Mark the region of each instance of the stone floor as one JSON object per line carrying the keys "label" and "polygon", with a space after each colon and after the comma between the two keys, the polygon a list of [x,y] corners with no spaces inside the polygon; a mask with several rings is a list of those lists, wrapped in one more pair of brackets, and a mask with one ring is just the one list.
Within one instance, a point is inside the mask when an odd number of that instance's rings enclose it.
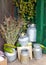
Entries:
{"label": "stone floor", "polygon": [[[44,56],[39,60],[34,60],[36,59],[29,60],[31,61],[27,64],[24,65],[46,65],[46,55],[42,55]],[[18,60],[15,61],[7,64],[10,65],[23,65],[25,64],[21,64]]]}

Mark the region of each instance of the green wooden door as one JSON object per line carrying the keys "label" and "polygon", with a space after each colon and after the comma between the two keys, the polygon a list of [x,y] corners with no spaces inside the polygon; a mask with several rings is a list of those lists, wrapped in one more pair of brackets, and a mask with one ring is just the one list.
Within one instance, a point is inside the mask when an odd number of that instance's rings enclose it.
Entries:
{"label": "green wooden door", "polygon": [[43,29],[44,25],[43,27],[44,19],[44,0],[37,0],[36,13],[36,21],[37,33],[37,41],[38,43],[42,43],[43,37]]}
{"label": "green wooden door", "polygon": [[[37,43],[40,43],[44,45],[45,47],[46,45],[46,0],[37,0],[36,13],[36,20],[37,32]],[[43,53],[46,53],[46,50],[44,49],[43,48]]]}
{"label": "green wooden door", "polygon": [[46,46],[46,0],[44,0],[44,15],[43,19],[44,17],[43,26],[43,41],[42,41],[45,46]]}

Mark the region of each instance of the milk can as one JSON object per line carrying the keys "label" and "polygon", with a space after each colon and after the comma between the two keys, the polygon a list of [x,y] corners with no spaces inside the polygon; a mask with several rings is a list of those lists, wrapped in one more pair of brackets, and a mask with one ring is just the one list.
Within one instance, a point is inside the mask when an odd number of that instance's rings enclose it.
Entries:
{"label": "milk can", "polygon": [[22,64],[25,63],[23,64],[27,63],[25,64],[29,63],[29,53],[27,49],[23,49],[22,51],[21,49],[20,60]]}
{"label": "milk can", "polygon": [[35,59],[41,59],[42,57],[42,50],[40,46],[40,44],[34,44],[34,49],[33,50]]}
{"label": "milk can", "polygon": [[31,24],[31,26],[30,24],[27,30],[27,34],[29,38],[29,41],[32,42],[36,42],[36,28],[35,24]]}
{"label": "milk can", "polygon": [[18,41],[21,45],[22,46],[26,46],[28,44],[29,40],[28,41],[28,37],[25,33],[25,35],[19,37]]}

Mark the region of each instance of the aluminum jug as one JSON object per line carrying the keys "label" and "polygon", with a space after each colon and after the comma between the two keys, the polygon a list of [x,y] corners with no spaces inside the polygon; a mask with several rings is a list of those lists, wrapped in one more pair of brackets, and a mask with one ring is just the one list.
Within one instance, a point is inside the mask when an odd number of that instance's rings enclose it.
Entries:
{"label": "aluminum jug", "polygon": [[20,56],[20,60],[22,64],[26,64],[29,63],[29,51],[26,49],[22,49],[21,52]]}
{"label": "aluminum jug", "polygon": [[18,41],[21,45],[22,46],[26,46],[27,45],[29,41],[28,40],[28,36],[26,35],[22,36],[20,36],[18,40]]}
{"label": "aluminum jug", "polygon": [[41,59],[42,57],[42,47],[41,49],[40,44],[34,44],[34,49],[33,50],[35,59]]}
{"label": "aluminum jug", "polygon": [[27,34],[29,38],[29,41],[32,42],[36,42],[36,28],[35,24],[30,24],[32,25],[29,25],[27,30]]}

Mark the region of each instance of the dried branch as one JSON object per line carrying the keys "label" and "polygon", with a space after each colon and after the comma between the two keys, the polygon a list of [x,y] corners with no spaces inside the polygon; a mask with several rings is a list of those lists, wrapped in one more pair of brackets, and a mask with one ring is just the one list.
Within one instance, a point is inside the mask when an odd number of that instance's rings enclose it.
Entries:
{"label": "dried branch", "polygon": [[19,18],[17,22],[16,19],[11,17],[11,16],[7,18],[5,15],[5,20],[3,26],[1,23],[1,27],[0,27],[3,32],[2,36],[4,36],[7,43],[13,44],[14,45],[17,40],[18,36],[20,30],[24,24],[24,22]]}

